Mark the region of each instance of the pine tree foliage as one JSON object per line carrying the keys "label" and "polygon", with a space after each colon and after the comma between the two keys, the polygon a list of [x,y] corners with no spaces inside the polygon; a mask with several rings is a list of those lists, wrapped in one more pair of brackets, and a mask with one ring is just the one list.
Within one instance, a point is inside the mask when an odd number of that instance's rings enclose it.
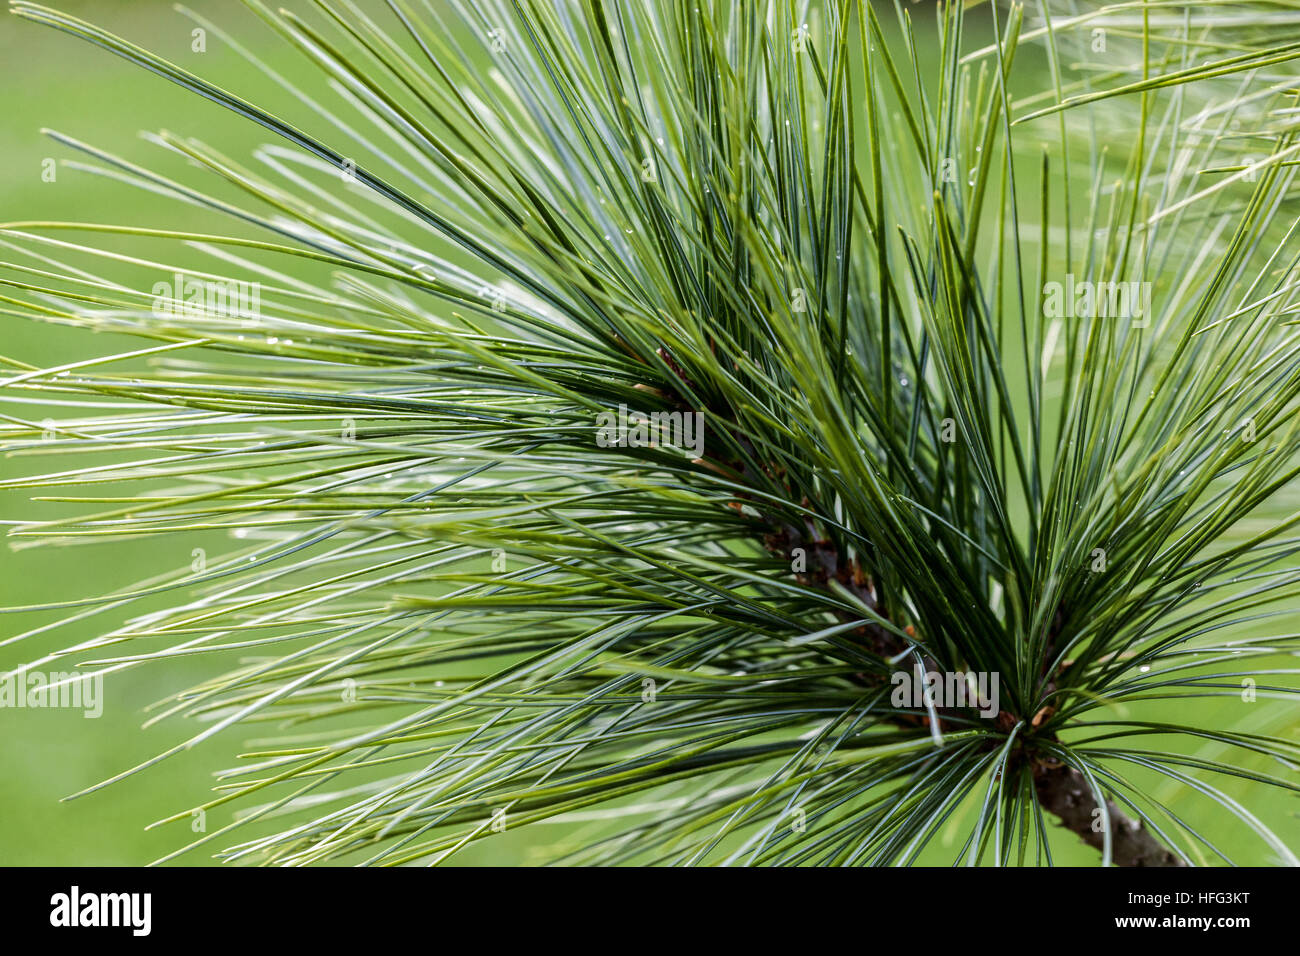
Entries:
{"label": "pine tree foliage", "polygon": [[[187,15],[250,65],[223,87],[76,16],[22,1],[11,12],[85,40],[260,125],[266,143],[244,157],[172,131],[152,134],[159,160],[145,169],[62,132],[50,135],[108,190],[141,188],[229,222],[218,234],[100,221],[7,223],[0,234],[0,306],[6,316],[134,338],[119,351],[86,334],[83,353],[49,369],[6,356],[0,385],[36,413],[4,415],[5,486],[78,507],[72,517],[20,516],[10,540],[100,549],[143,535],[185,555],[200,537],[211,553],[123,591],[37,607],[98,634],[56,655],[108,674],[192,658],[237,662],[157,707],[150,720],[197,720],[195,735],[132,773],[220,734],[253,742],[202,807],[218,825],[189,845],[228,862],[434,864],[507,829],[548,862],[674,864],[1040,864],[1083,837],[1106,863],[1224,863],[1234,855],[1169,806],[1171,791],[1211,802],[1278,863],[1296,863],[1287,841],[1224,786],[1297,791],[1294,693],[1300,347],[1296,220],[1298,3],[933,4],[606,0],[315,0],[290,13],[245,0],[291,57],[317,69],[309,85],[203,16]],[[896,674],[997,674],[997,700],[898,702]],[[1243,700],[1228,727],[1203,699]],[[1147,290],[1114,315],[1115,291]]]}

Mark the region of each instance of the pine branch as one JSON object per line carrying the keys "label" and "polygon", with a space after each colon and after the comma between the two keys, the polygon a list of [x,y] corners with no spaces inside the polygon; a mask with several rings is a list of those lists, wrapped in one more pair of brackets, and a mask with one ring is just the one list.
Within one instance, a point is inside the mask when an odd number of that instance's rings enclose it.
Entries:
{"label": "pine branch", "polygon": [[[1177,865],[1214,846],[1143,790],[1119,790],[1109,767],[1125,760],[1235,814],[1239,806],[1185,769],[1300,792],[1243,760],[1294,767],[1300,748],[1272,725],[1150,718],[1154,706],[1234,699],[1253,673],[1268,721],[1284,720],[1297,692],[1289,668],[1262,663],[1300,649],[1300,636],[1268,624],[1300,600],[1300,518],[1285,506],[1300,479],[1300,347],[1296,316],[1294,64],[1300,45],[1278,41],[1265,5],[1238,3],[1212,22],[1118,9],[1033,26],[1021,4],[941,4],[932,36],[876,18],[889,5],[837,0],[801,12],[778,4],[444,0],[388,18],[328,0],[309,19],[252,5],[324,77],[299,87],[240,45],[256,83],[198,76],[75,16],[13,0],[17,15],[79,37],[250,121],[279,142],[254,146],[249,169],[221,149],[166,133],[150,138],[194,175],[220,180],[212,194],[58,133],[95,173],[236,221],[235,236],[96,222],[3,224],[5,315],[145,339],[153,348],[35,367],[9,358],[3,397],[23,409],[0,424],[5,459],[33,471],[0,480],[69,506],[53,520],[8,524],[13,541],[44,544],[177,536],[230,534],[229,551],[121,592],[16,609],[106,622],[63,652],[115,670],[255,646],[243,663],[168,701],[159,715],[209,719],[202,732],[156,759],[262,720],[287,728],[227,775],[205,810],[244,800],[297,820],[222,849],[222,860],[438,862],[494,832],[497,812],[526,827],[597,809],[603,822],[551,857],[588,862],[909,864],[937,851],[945,821],[975,818],[960,855],[969,864],[1051,861],[1046,813],[1120,866]],[[635,402],[705,417],[710,440],[684,459],[678,441],[615,448],[592,438],[593,418]],[[887,680],[910,667],[1002,676],[999,708],[892,706]],[[1138,277],[1156,288],[1140,317],[1052,313],[1047,288]],[[175,308],[194,264],[197,285],[262,284],[254,321],[200,301]],[[1109,72],[1065,73],[1113,14]],[[1236,815],[1282,861],[1296,857],[1262,820]],[[257,83],[273,83],[299,116],[269,113]],[[197,839],[195,847],[261,822],[260,809]],[[1125,750],[1128,740],[1162,733],[1179,738],[1169,749]]]}
{"label": "pine branch", "polygon": [[[874,585],[859,563],[845,557],[832,539],[819,534],[811,518],[800,525],[777,518],[750,496],[742,496],[768,527],[761,540],[767,551],[781,562],[794,567],[798,556],[805,559],[807,567],[793,576],[803,585],[821,589],[831,596],[830,581],[836,581],[877,614],[880,610]],[[1102,850],[1105,842],[1095,794],[1080,771],[1037,753],[1029,759],[1036,793],[1042,807],[1092,848]],[[1113,801],[1106,800],[1106,823],[1111,833],[1111,862],[1120,867],[1184,867],[1187,862],[1159,842],[1140,822],[1129,819]],[[905,655],[908,645],[878,623],[868,621],[857,632],[869,650],[885,660]],[[705,460],[700,464],[717,469],[719,464],[756,488],[760,470],[771,478],[778,470],[774,464],[761,466],[757,472],[749,462],[733,459],[719,463]],[[735,434],[736,424],[724,411],[690,408],[690,403],[670,385],[659,391],[676,408],[699,412]],[[1053,662],[1065,617],[1059,609],[1055,616],[1043,657]],[[997,715],[998,727],[1008,731],[1020,718],[1004,710]],[[892,721],[910,729],[917,719],[911,715],[899,713],[892,716]],[[944,720],[945,710],[937,707],[940,732],[951,729]],[[931,656],[923,655],[924,666],[933,671],[938,665]],[[1025,722],[1037,727],[1041,715],[1026,715]],[[866,685],[880,682],[860,673],[857,677]],[[853,619],[848,611],[840,610],[836,615],[845,622]],[[679,366],[668,357],[669,367],[679,376],[683,375]],[[1051,675],[1046,675],[1049,694],[1057,688]],[[738,439],[752,455],[753,449],[742,437]],[[1047,742],[1056,743],[1055,735],[1048,735]]]}
{"label": "pine branch", "polygon": [[[1065,827],[1075,833],[1088,845],[1099,850],[1103,848],[1105,837],[1099,824],[1102,818],[1094,792],[1083,775],[1075,768],[1063,765],[1051,766],[1040,761],[1032,768],[1035,791],[1044,809],[1056,816]],[[1143,825],[1128,818],[1112,801],[1106,800],[1106,812],[1111,839],[1112,863],[1122,867],[1185,867],[1187,862],[1163,845]]]}

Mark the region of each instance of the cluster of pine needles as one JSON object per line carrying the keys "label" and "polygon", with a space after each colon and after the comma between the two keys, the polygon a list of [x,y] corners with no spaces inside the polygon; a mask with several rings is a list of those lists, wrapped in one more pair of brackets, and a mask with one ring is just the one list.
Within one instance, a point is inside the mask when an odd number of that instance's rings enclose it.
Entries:
{"label": "cluster of pine needles", "polygon": [[[140,189],[230,223],[215,234],[108,221],[5,223],[0,230],[0,314],[85,330],[82,354],[51,368],[3,358],[0,485],[71,510],[50,518],[37,503],[6,526],[16,545],[64,546],[68,565],[144,536],[174,556],[204,541],[204,561],[165,561],[135,588],[6,610],[54,615],[4,643],[78,626],[96,635],[43,658],[105,674],[203,659],[228,662],[150,715],[200,720],[198,733],[126,775],[225,732],[251,743],[201,807],[177,806],[178,845],[240,863],[440,863],[478,842],[520,832],[532,862],[678,864],[1044,864],[1087,841],[1103,863],[1132,863],[1133,832],[1184,864],[1297,859],[1250,803],[1271,788],[1298,792],[1295,704],[1300,399],[1299,2],[928,3],[768,0],[312,0],[295,13],[244,3],[276,37],[277,53],[181,7],[208,39],[248,60],[224,87],[71,14],[17,0],[11,13],[86,41],[261,126],[266,142],[242,158],[180,133],[148,134],[159,156],[147,169],[59,131],[68,171],[101,176],[104,190]],[[895,706],[892,675],[919,670],[999,675],[997,716],[960,706]],[[1049,316],[1042,289],[1068,281],[1150,283],[1144,315]],[[596,440],[601,415],[619,410],[701,416],[703,448]],[[257,288],[255,311],[156,290],[179,274],[207,289]],[[1186,817],[1196,800],[1222,811],[1214,834]],[[1092,827],[1058,811],[1084,795]],[[284,75],[300,56],[316,69],[310,84]],[[200,808],[214,824],[196,835],[185,825]],[[292,116],[257,105],[274,93]]]}

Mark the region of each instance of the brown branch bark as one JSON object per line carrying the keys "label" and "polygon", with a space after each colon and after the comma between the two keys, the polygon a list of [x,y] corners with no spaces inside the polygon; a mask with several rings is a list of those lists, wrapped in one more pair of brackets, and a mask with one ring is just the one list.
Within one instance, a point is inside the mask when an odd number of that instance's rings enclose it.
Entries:
{"label": "brown branch bark", "polygon": [[[1084,842],[1100,851],[1103,847],[1104,833],[1093,829],[1094,820],[1100,817],[1093,812],[1099,807],[1094,794],[1086,779],[1077,769],[1063,765],[1049,767],[1040,763],[1034,769],[1035,790],[1043,808],[1058,818],[1064,826],[1079,835]],[[1184,861],[1161,843],[1138,822],[1132,821],[1111,801],[1106,800],[1106,809],[1110,820],[1112,861],[1116,866],[1133,867],[1181,867],[1186,865]]]}

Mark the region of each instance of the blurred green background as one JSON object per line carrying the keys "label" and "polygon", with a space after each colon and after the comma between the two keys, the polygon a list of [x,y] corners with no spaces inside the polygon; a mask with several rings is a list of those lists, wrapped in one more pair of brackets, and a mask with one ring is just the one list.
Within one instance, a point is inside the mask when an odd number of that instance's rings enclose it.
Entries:
{"label": "blurred green background", "polygon": [[[247,740],[272,734],[273,728],[240,729],[95,793],[65,803],[61,799],[113,776],[188,738],[200,728],[182,719],[141,730],[148,706],[224,669],[220,656],[206,655],[107,675],[103,716],[93,720],[74,709],[0,709],[0,865],[141,865],[173,851],[194,837],[188,818],[146,832],[145,826],[210,799],[213,773],[234,765]],[[0,71],[8,101],[0,122],[0,221],[54,220],[145,225],[199,232],[237,231],[228,218],[71,167],[84,157],[42,134],[51,129],[136,163],[177,173],[177,159],[142,139],[141,131],[166,131],[203,140],[240,159],[270,135],[221,108],[72,37],[0,12]],[[73,548],[0,546],[0,606],[29,605],[120,591],[148,577],[190,566],[193,546],[218,554],[223,542],[187,538],[183,541],[133,539]],[[203,52],[193,50],[195,22],[166,0],[69,2],[56,5],[313,129],[320,121],[260,76],[212,30],[205,34]],[[138,341],[0,316],[0,354],[34,365],[48,366],[142,347]],[[238,2],[199,0],[186,5],[294,82],[317,92],[323,80],[309,63]],[[0,673],[96,636],[120,622],[109,615],[66,624],[15,643],[9,638],[60,619],[70,612],[0,614]],[[529,838],[509,830],[457,857],[466,864],[529,862]],[[30,500],[30,492],[0,490],[0,520],[58,518],[66,508]],[[0,476],[68,469],[84,463],[60,454],[45,460],[0,458]],[[58,414],[9,399],[2,413],[38,421]],[[221,807],[207,813],[207,832],[231,822]],[[186,855],[178,863],[203,866],[216,846]],[[162,258],[185,263],[188,251],[169,243]],[[36,670],[69,672],[79,660],[74,657]],[[58,161],[53,183],[42,178],[50,159]],[[85,233],[65,233],[59,238],[96,242]]]}
{"label": "blurred green background", "polygon": [[[117,865],[146,863],[188,841],[188,820],[145,832],[145,825],[203,801],[214,769],[233,765],[245,731],[229,733],[104,790],[67,803],[59,799],[121,771],[190,736],[195,727],[176,720],[141,731],[147,705],[214,673],[221,661],[200,657],[108,676],[104,715],[92,721],[74,710],[0,709],[0,865]],[[160,151],[139,138],[140,130],[168,130],[218,144],[226,155],[239,158],[268,135],[220,109],[83,42],[0,14],[0,70],[6,95],[0,125],[0,221],[51,219],[130,223],[204,231],[230,227],[210,214],[61,165],[54,182],[42,181],[43,160],[73,158],[70,151],[41,135],[41,127],[53,128],[147,166]],[[9,606],[108,593],[156,573],[190,564],[192,541],[180,546],[138,539],[67,550],[54,547],[0,549],[0,604]],[[267,101],[255,72],[212,34],[201,54],[190,49],[195,23],[160,0],[66,3],[58,5],[254,100]],[[127,341],[0,316],[0,352],[25,362],[49,366],[139,345]],[[197,1],[191,4],[305,86],[321,83],[318,75],[238,3]],[[1211,803],[1165,783],[1155,788],[1173,809],[1245,863],[1275,863],[1267,849]],[[1207,723],[1269,733],[1298,731],[1294,707],[1209,700],[1192,705]],[[1299,827],[1294,798],[1234,779],[1212,781],[1297,847]],[[94,617],[0,647],[0,673],[51,651],[98,635]],[[457,858],[464,863],[529,863],[529,834],[506,831]],[[0,492],[0,519],[59,515],[55,506],[29,503],[26,492]],[[0,615],[0,641],[55,619],[55,614]],[[1060,842],[1059,862],[1088,863],[1097,858],[1068,834]],[[7,401],[5,414],[44,416]],[[1254,763],[1255,769],[1280,775],[1296,770]],[[209,830],[228,822],[217,810],[208,816]],[[181,859],[190,865],[209,862],[201,851]],[[938,849],[933,860],[948,863],[954,849]],[[72,468],[72,460],[61,456],[49,467]],[[4,476],[13,474],[14,463],[0,458]],[[268,98],[273,109],[284,107],[282,94]]]}
{"label": "blurred green background", "polygon": [[[167,668],[139,668],[105,678],[103,717],[90,720],[74,709],[0,709],[0,864],[116,865],[145,863],[174,848],[188,834],[188,822],[144,832],[147,824],[200,801],[212,766],[230,764],[236,741],[216,741],[211,751],[181,754],[151,771],[73,802],[60,799],[124,770],[188,736],[179,722],[141,732],[145,706],[211,672],[207,662]],[[224,112],[112,56],[58,32],[19,20],[0,12],[0,60],[7,105],[0,115],[0,220],[50,219],[169,223],[200,229],[199,215],[156,196],[59,165],[54,183],[42,179],[45,159],[70,159],[73,153],[41,134],[48,127],[142,163],[159,151],[140,139],[139,130],[166,128],[241,144],[255,142],[255,132]],[[9,607],[119,590],[173,562],[189,564],[190,552],[163,556],[150,541],[137,540],[66,551],[58,548],[0,549],[0,603]],[[166,2],[64,3],[61,8],[111,28],[189,68],[238,70],[243,63],[215,42],[202,54],[190,52],[193,23]],[[127,341],[3,317],[3,354],[34,364],[49,365],[129,347]],[[94,618],[0,648],[0,671],[97,635]],[[0,492],[0,515],[54,517],[54,507],[28,504],[25,492]],[[57,619],[48,613],[0,617],[1,638]],[[193,9],[249,21],[238,4],[198,2]],[[71,460],[60,456],[52,467],[71,467]],[[8,461],[0,466],[7,477],[16,469]],[[9,403],[6,414],[23,414]]]}

